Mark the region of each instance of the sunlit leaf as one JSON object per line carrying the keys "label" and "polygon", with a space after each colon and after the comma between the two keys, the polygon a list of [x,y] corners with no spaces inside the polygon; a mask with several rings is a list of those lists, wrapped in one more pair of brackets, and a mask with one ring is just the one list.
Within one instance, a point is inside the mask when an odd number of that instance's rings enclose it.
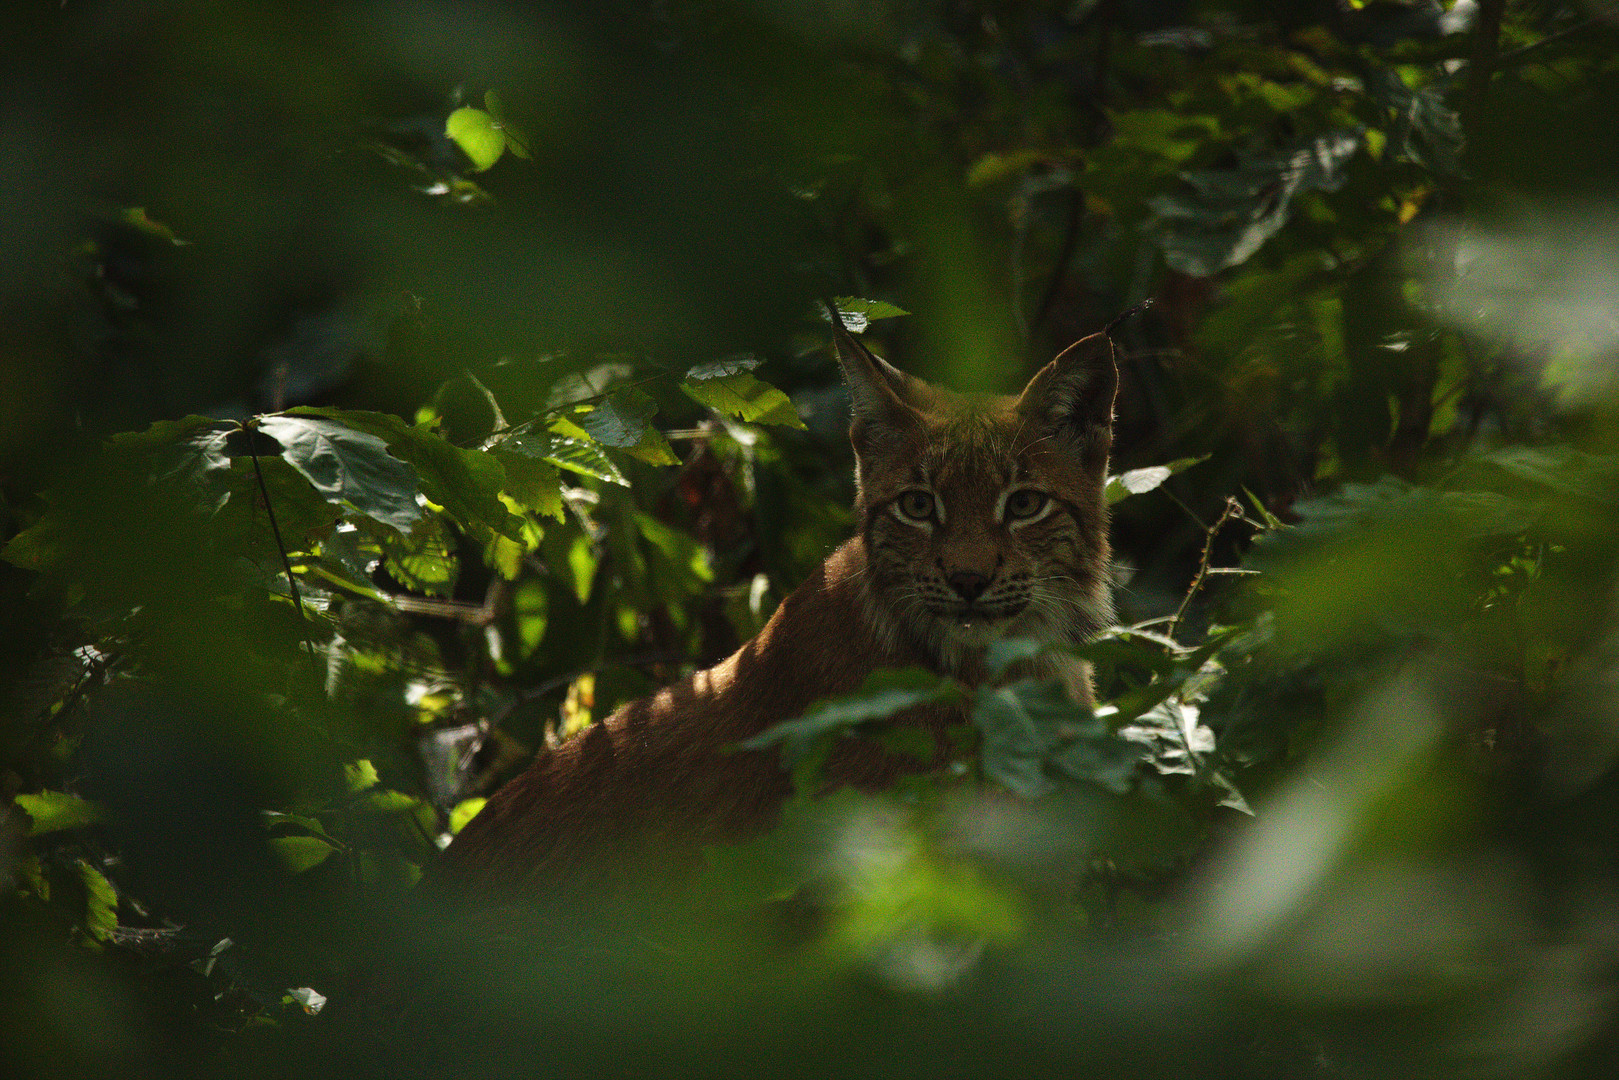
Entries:
{"label": "sunlit leaf", "polygon": [[15,805],[27,814],[31,822],[29,835],[38,835],[55,831],[79,828],[94,824],[101,819],[101,809],[93,803],[66,793],[55,791],[44,791],[34,794],[21,794],[15,797]]}
{"label": "sunlit leaf", "polygon": [[81,881],[86,891],[85,929],[94,940],[109,941],[118,925],[117,918],[118,897],[112,885],[101,872],[84,860],[79,860],[77,865]]}
{"label": "sunlit leaf", "polygon": [[288,871],[294,874],[302,873],[326,861],[336,850],[329,841],[317,836],[289,836],[271,838],[268,842],[272,850]]}
{"label": "sunlit leaf", "polygon": [[845,326],[851,333],[863,333],[873,321],[906,315],[910,313],[886,301],[877,301],[856,297],[835,297],[834,302]]}
{"label": "sunlit leaf", "polygon": [[581,605],[588,602],[593,586],[596,572],[599,564],[594,545],[588,536],[581,534],[574,537],[569,547],[563,565],[570,585]]}
{"label": "sunlit leaf", "polygon": [[779,390],[745,372],[698,379],[689,379],[681,384],[682,391],[701,404],[743,421],[787,426],[801,429],[805,426],[787,396]]}
{"label": "sunlit leaf", "polygon": [[565,517],[561,493],[561,479],[557,466],[550,461],[508,449],[513,441],[509,440],[493,453],[501,463],[505,473],[507,491],[528,510],[561,521]]}
{"label": "sunlit leaf", "polygon": [[664,434],[655,427],[648,425],[642,429],[641,438],[633,445],[626,448],[624,452],[648,464],[660,466],[679,465],[679,459]]}
{"label": "sunlit leaf", "polygon": [[146,207],[127,207],[119,213],[120,220],[148,235],[164,241],[174,246],[185,246],[189,242],[179,238],[168,225],[154,219],[150,216]]}
{"label": "sunlit leaf", "polygon": [[327,997],[311,988],[307,987],[289,989],[288,996],[291,1002],[299,1006],[309,1016],[319,1015],[327,1001]]}
{"label": "sunlit leaf", "polygon": [[447,827],[452,834],[458,834],[483,808],[487,803],[488,799],[480,796],[461,800],[451,811],[447,820]]}
{"label": "sunlit leaf", "polygon": [[343,769],[347,787],[352,792],[364,791],[376,785],[379,781],[379,775],[375,766],[369,759],[360,759],[353,762],[344,764]]}
{"label": "sunlit leaf", "polygon": [[1156,489],[1172,476],[1207,459],[1208,455],[1198,457],[1179,459],[1166,465],[1139,468],[1109,477],[1104,489],[1104,497],[1109,506],[1133,495],[1142,494]]}
{"label": "sunlit leaf", "polygon": [[508,144],[501,126],[490,113],[471,107],[462,107],[452,112],[446,121],[445,134],[460,147],[470,160],[475,171],[486,170],[498,161]]}
{"label": "sunlit leaf", "polygon": [[628,487],[628,481],[601,448],[586,436],[581,438],[555,432],[536,431],[518,434],[507,438],[499,444],[499,449],[545,461],[556,467],[580,475]]}
{"label": "sunlit leaf", "polygon": [[663,565],[659,569],[672,573],[677,580],[693,592],[714,578],[706,549],[691,536],[674,529],[648,514],[636,512],[630,516],[637,530],[661,559]]}
{"label": "sunlit leaf", "polygon": [[549,597],[544,581],[535,577],[529,577],[520,582],[513,593],[512,606],[524,658],[530,657],[544,639],[548,625]]}

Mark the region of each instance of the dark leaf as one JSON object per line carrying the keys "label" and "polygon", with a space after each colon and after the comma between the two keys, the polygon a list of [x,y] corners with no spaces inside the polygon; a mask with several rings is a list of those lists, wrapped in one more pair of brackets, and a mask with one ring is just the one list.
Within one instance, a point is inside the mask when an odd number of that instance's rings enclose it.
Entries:
{"label": "dark leaf", "polygon": [[958,699],[961,691],[954,681],[921,669],[878,670],[866,678],[859,691],[827,700],[811,707],[802,717],[777,724],[742,744],[746,749],[763,749],[782,745],[784,761],[790,768],[823,737],[871,720],[885,719],[901,711],[923,705],[942,703]]}
{"label": "dark leaf", "polygon": [[422,517],[416,478],[406,463],[391,455],[384,440],[334,419],[312,416],[268,416],[259,421],[260,428],[283,446],[283,457],[323,496],[404,534]]}
{"label": "dark leaf", "polygon": [[1186,195],[1160,196],[1148,201],[1155,215],[1158,240],[1169,266],[1188,275],[1206,277],[1247,260],[1290,220],[1293,200],[1304,191],[1336,191],[1344,181],[1343,167],[1363,143],[1364,128],[1342,128],[1306,141],[1280,154],[1240,155],[1237,167],[1228,170],[1183,172],[1181,178],[1190,190]]}
{"label": "dark leaf", "polygon": [[397,417],[386,413],[321,409],[297,409],[288,414],[294,418],[320,417],[382,440],[392,455],[409,466],[423,493],[465,528],[492,530],[513,540],[521,537],[522,520],[510,512],[498,497],[506,482],[499,460],[486,451],[457,447],[425,428],[408,425]]}
{"label": "dark leaf", "polygon": [[636,447],[641,443],[649,422],[657,412],[656,403],[642,391],[631,389],[616,392],[598,404],[589,413],[573,418],[575,422],[595,440],[605,445],[622,449]]}

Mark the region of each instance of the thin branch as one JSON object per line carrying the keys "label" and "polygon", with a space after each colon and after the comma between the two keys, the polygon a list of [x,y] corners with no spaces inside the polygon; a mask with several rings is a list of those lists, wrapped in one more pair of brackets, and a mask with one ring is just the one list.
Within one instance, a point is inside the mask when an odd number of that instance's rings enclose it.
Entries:
{"label": "thin branch", "polygon": [[308,652],[318,685],[323,682],[324,676],[317,659],[314,641],[309,629],[308,621],[300,591],[262,473],[259,456],[252,453],[251,458],[257,483],[266,511],[276,545],[282,561],[291,596],[295,603]]}
{"label": "thin branch", "polygon": [[1214,540],[1218,532],[1229,521],[1243,516],[1242,508],[1235,498],[1228,496],[1220,516],[1207,530],[1199,567],[1182,602],[1166,630],[1166,634],[1172,639],[1190,603],[1211,571],[1209,565]]}

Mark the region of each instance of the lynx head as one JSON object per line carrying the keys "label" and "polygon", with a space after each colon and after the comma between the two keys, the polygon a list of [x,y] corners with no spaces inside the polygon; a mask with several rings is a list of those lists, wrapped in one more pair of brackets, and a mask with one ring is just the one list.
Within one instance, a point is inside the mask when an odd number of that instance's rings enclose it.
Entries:
{"label": "lynx head", "polygon": [[866,547],[868,600],[874,618],[890,639],[908,646],[937,670],[975,679],[984,646],[999,636],[1029,637],[1055,643],[1078,643],[1105,626],[1111,617],[1105,484],[1117,374],[1109,338],[1098,333],[1071,346],[1037,374],[1017,397],[957,395],[906,375],[871,353],[834,317],[834,342],[852,400],[851,437],[856,455],[856,509]]}

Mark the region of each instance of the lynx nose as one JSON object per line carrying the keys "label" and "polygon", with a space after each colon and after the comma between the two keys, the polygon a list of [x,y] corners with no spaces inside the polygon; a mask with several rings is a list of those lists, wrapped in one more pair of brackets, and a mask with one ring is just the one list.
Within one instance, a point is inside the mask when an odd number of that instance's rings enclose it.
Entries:
{"label": "lynx nose", "polygon": [[986,575],[971,571],[957,571],[947,574],[946,580],[950,587],[968,603],[973,602],[985,592],[991,581]]}

